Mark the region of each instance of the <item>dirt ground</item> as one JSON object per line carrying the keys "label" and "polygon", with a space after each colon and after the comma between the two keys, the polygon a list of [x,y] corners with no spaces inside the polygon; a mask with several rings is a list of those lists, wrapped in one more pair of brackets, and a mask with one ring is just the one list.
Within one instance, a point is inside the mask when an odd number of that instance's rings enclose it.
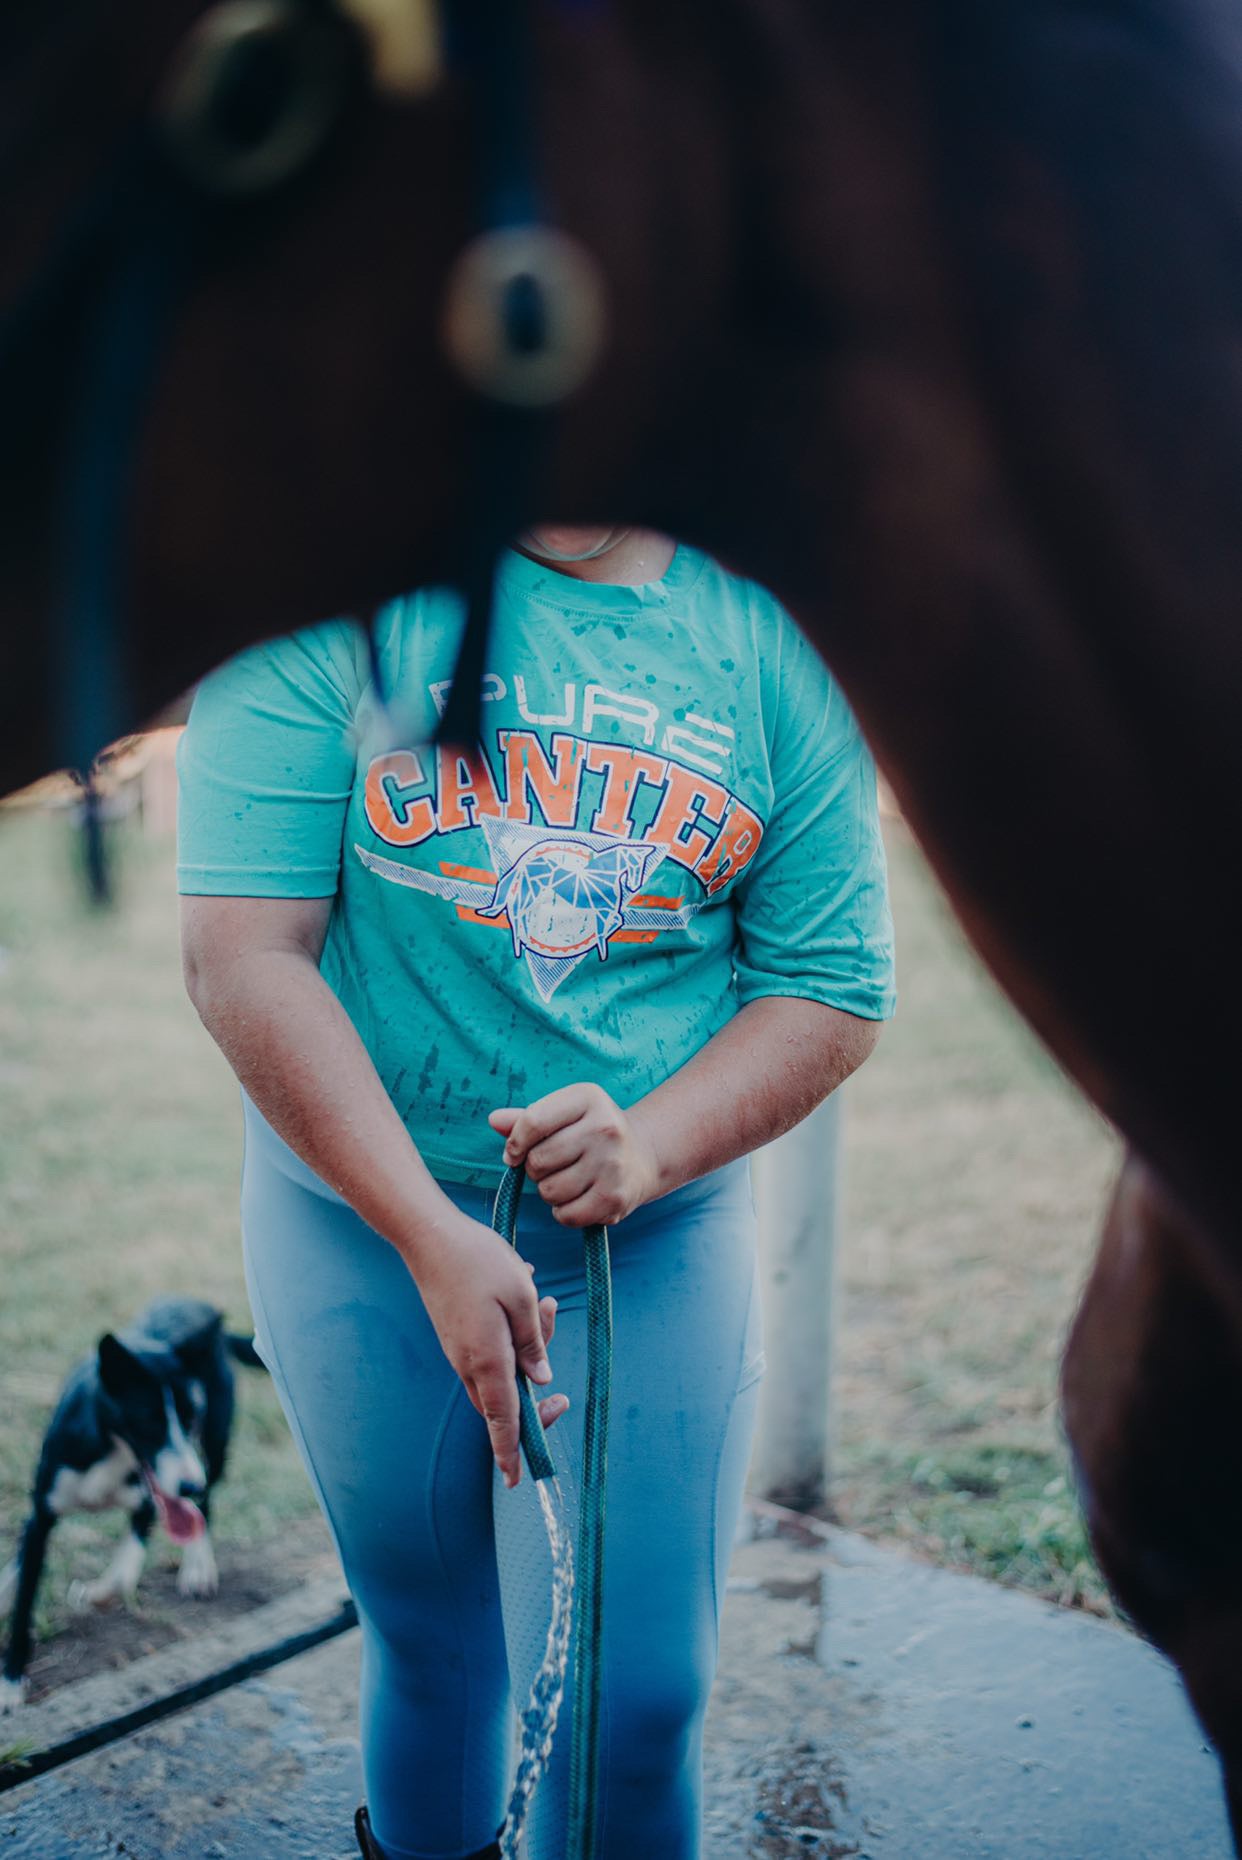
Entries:
{"label": "dirt ground", "polygon": [[[302,1583],[340,1568],[326,1530],[317,1514],[296,1523],[281,1535],[279,1556],[259,1552],[259,1546],[229,1544],[218,1551],[220,1589],[214,1598],[186,1598],[176,1592],[178,1553],[165,1543],[153,1541],[151,1558],[134,1601],[129,1607],[114,1606],[67,1615],[59,1632],[40,1644],[28,1670],[29,1698],[33,1704],[60,1687],[108,1669],[114,1669],[176,1641],[191,1639],[284,1595]],[[88,1577],[95,1572],[95,1558],[84,1559],[81,1572]]]}

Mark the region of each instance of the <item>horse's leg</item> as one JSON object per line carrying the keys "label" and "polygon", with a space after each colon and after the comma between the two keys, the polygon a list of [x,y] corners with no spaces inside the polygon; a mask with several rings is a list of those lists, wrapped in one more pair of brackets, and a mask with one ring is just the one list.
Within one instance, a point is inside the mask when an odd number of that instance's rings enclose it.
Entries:
{"label": "horse's leg", "polygon": [[1099,1562],[1119,1601],[1137,1624],[1178,1666],[1192,1704],[1221,1758],[1235,1844],[1242,1854],[1242,1429],[1238,1425],[1237,1396],[1242,1376],[1242,1348],[1199,1263],[1202,1256],[1181,1214],[1146,1167],[1131,1157],[1123,1169],[1105,1225],[1101,1248],[1069,1339],[1062,1376],[1065,1423],[1080,1476],[1084,1507]]}

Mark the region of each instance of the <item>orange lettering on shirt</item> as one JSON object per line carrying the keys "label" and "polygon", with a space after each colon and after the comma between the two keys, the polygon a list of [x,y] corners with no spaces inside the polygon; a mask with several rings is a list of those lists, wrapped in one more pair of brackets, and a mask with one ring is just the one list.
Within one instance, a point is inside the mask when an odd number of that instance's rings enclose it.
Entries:
{"label": "orange lettering on shirt", "polygon": [[440,747],[436,753],[437,775],[437,827],[442,834],[473,826],[481,816],[502,817],[502,807],[490,769],[479,750],[464,754]]}
{"label": "orange lettering on shirt", "polygon": [[632,812],[639,785],[644,780],[657,786],[663,782],[668,766],[665,760],[638,750],[618,745],[591,743],[587,755],[587,766],[592,772],[605,774],[602,797],[592,820],[592,830],[628,838],[633,830]]}
{"label": "orange lettering on shirt", "polygon": [[706,777],[675,763],[669,763],[666,791],[656,816],[644,837],[665,846],[670,857],[693,869],[712,844],[712,835],[701,830],[695,822],[704,821],[717,828],[725,818],[730,798],[728,790]]}
{"label": "orange lettering on shirt", "polygon": [[739,874],[753,857],[763,836],[763,825],[756,815],[733,796],[732,807],[712,850],[695,867],[695,873],[710,895]]}
{"label": "orange lettering on shirt", "polygon": [[536,735],[528,731],[500,730],[497,740],[506,757],[506,795],[504,818],[527,825],[532,822],[530,795],[534,796],[548,826],[569,827],[575,826],[583,762],[584,742],[564,732],[552,735],[555,768],[548,760]]}
{"label": "orange lettering on shirt", "polygon": [[402,750],[389,753],[376,758],[369,764],[365,787],[365,813],[372,830],[386,843],[397,846],[411,846],[429,837],[435,830],[435,814],[428,796],[414,797],[411,791],[427,781],[420,760],[414,752]]}

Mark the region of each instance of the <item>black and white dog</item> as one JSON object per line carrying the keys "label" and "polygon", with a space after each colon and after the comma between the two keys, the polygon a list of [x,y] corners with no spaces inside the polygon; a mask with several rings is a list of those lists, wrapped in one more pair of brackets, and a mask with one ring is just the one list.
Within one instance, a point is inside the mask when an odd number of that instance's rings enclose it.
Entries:
{"label": "black and white dog", "polygon": [[20,1703],[32,1645],[32,1616],[49,1536],[58,1519],[71,1510],[119,1507],[130,1513],[130,1529],[105,1572],[94,1582],[72,1584],[73,1605],[81,1608],[133,1597],[144,1565],[147,1538],[157,1519],[183,1551],[177,1586],[184,1595],[213,1595],[219,1583],[208,1527],[211,1489],[223,1473],[234,1409],[232,1358],[261,1368],[251,1340],[226,1334],[221,1313],[203,1301],[175,1297],[152,1303],[127,1329],[102,1336],[96,1354],[70,1372],[45,1435],[32,1491],[32,1507],[15,1560],[0,1575],[0,1612],[13,1603],[9,1642],[0,1679],[0,1714]]}

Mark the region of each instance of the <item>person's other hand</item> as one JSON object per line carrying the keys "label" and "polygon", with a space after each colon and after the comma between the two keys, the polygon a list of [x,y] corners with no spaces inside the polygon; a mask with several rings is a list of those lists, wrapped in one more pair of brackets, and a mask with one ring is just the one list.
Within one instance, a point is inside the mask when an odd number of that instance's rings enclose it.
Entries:
{"label": "person's other hand", "polygon": [[576,1227],[617,1222],[656,1193],[658,1176],[655,1156],[636,1122],[597,1085],[581,1083],[559,1089],[525,1108],[499,1108],[488,1115],[492,1128],[505,1137],[504,1161],[511,1166],[522,1164],[559,1223]]}
{"label": "person's other hand", "polygon": [[[454,1210],[454,1217],[435,1232],[434,1243],[420,1250],[416,1282],[447,1358],[460,1377],[471,1402],[486,1421],[495,1462],[509,1488],[518,1485],[521,1467],[517,1373],[519,1367],[534,1383],[545,1385],[552,1379],[546,1351],[555,1329],[556,1299],[537,1299],[532,1268],[496,1233]],[[537,1403],[545,1427],[556,1421],[570,1406],[566,1395],[548,1395]]]}

